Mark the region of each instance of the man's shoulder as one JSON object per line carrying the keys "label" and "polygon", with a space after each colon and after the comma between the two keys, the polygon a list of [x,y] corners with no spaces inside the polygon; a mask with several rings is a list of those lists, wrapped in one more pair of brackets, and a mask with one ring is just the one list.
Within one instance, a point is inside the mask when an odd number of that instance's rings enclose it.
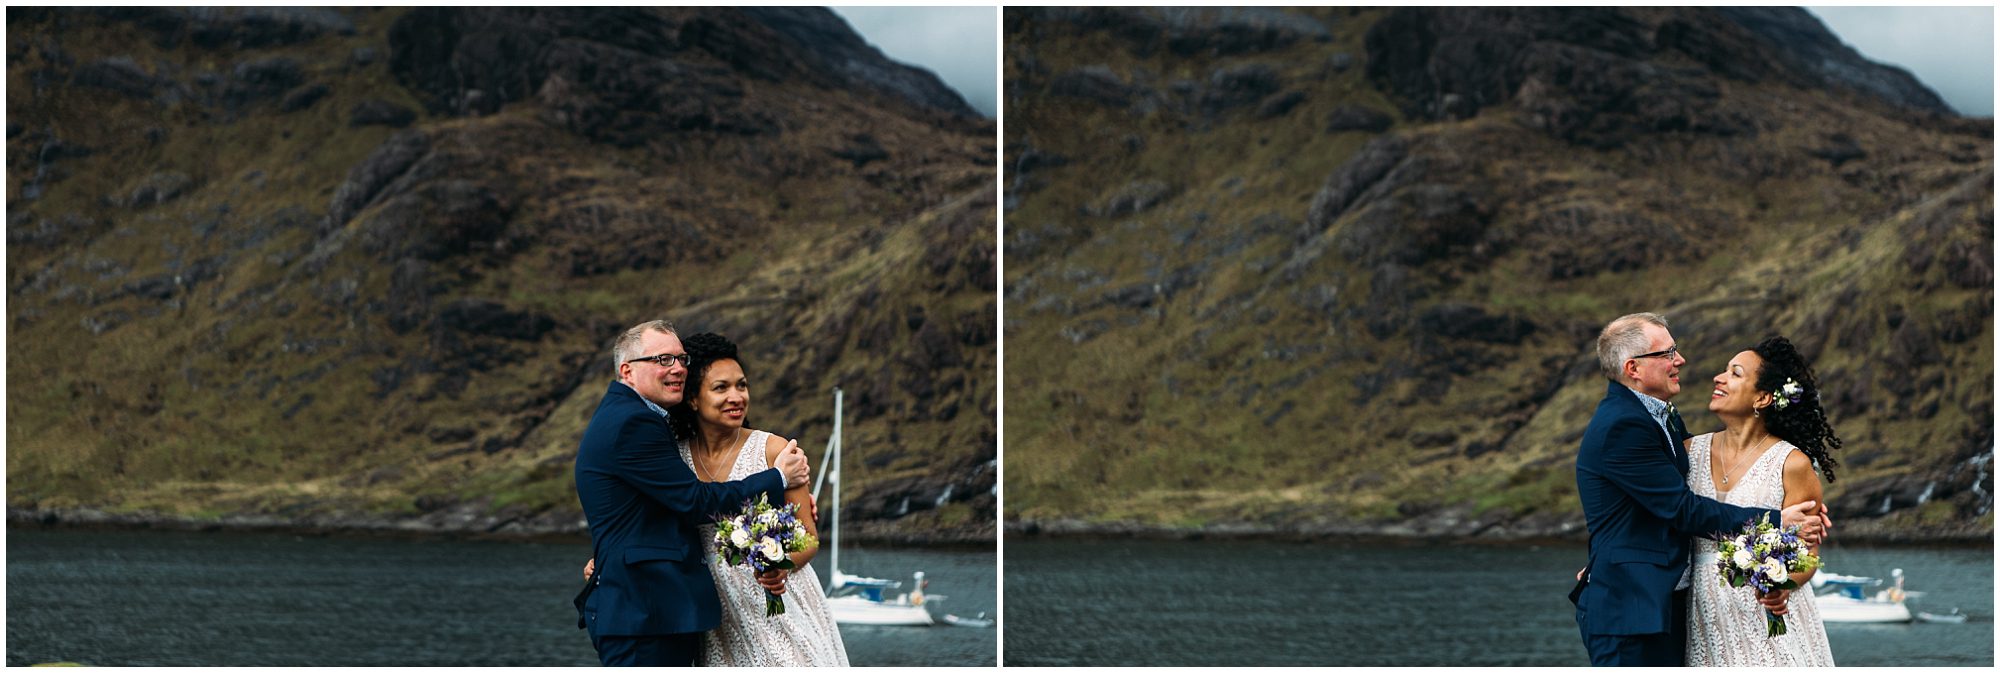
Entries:
{"label": "man's shoulder", "polygon": [[587,425],[585,432],[585,442],[589,443],[591,437],[603,437],[607,439],[621,433],[623,428],[648,418],[658,418],[640,400],[636,393],[622,383],[614,381],[610,385]]}
{"label": "man's shoulder", "polygon": [[1604,397],[1600,401],[1595,415],[1599,417],[1619,417],[1628,416],[1650,418],[1652,414],[1648,410],[1641,393],[1616,383],[1609,383]]}
{"label": "man's shoulder", "polygon": [[1608,388],[1605,397],[1601,400],[1586,429],[1583,440],[1585,447],[1601,442],[1618,426],[1625,425],[1652,423],[1652,418],[1646,412],[1642,402],[1637,399],[1637,393],[1612,382]]}
{"label": "man's shoulder", "polygon": [[621,413],[631,413],[636,409],[644,409],[644,405],[637,393],[629,386],[619,381],[611,381],[600,401],[599,408],[600,415],[606,411],[615,411]]}

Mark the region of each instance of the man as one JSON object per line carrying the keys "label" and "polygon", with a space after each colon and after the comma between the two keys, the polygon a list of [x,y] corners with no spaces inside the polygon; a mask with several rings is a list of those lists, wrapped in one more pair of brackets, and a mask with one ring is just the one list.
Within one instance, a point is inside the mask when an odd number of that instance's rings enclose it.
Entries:
{"label": "man", "polygon": [[594,588],[580,603],[580,628],[587,628],[604,665],[690,666],[699,658],[703,632],[718,626],[721,609],[696,527],[719,513],[733,513],[759,494],[767,494],[772,503],[781,503],[786,484],[807,484],[806,458],[794,441],[781,452],[775,467],[738,482],[703,483],[682,460],[664,410],[682,401],[688,373],[686,352],[670,323],[657,320],[635,326],[621,335],[613,350],[619,380],[611,383],[580,441],[575,472],[577,491],[590,526],[595,564]]}
{"label": "man", "polygon": [[[1680,392],[1679,370],[1685,363],[1663,317],[1648,312],[1619,317],[1604,328],[1596,344],[1600,366],[1610,383],[1583,437],[1576,462],[1577,485],[1590,533],[1588,564],[1570,596],[1592,665],[1684,666],[1689,582],[1715,580],[1689,564],[1693,538],[1716,532],[1734,532],[1747,521],[1769,515],[1780,519],[1775,510],[1732,506],[1693,494],[1685,484],[1689,465],[1684,443],[1690,437],[1669,400]],[[1780,525],[1801,525],[1801,536],[1817,544],[1829,523],[1816,502],[1807,501],[1783,510]],[[1783,595],[1765,599],[1765,607],[1782,610]]]}

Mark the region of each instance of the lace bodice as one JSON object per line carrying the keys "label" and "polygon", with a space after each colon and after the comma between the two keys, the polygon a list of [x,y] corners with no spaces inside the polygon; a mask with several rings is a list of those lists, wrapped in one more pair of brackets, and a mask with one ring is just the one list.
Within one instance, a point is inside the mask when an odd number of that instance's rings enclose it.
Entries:
{"label": "lace bodice", "polygon": [[[1720,582],[1716,541],[1698,537],[1691,585],[1687,648],[1689,666],[1833,666],[1830,648],[1811,589],[1807,586],[1793,592],[1788,600],[1787,635],[1767,638],[1764,610],[1757,602],[1750,587],[1732,588]],[[1750,467],[1724,491],[1717,491],[1711,463],[1712,442],[1716,435],[1712,432],[1692,439],[1689,448],[1689,488],[1696,494],[1737,506],[1782,509],[1784,498],[1783,465],[1795,447],[1781,440],[1753,460]]]}
{"label": "lace bodice", "polygon": [[[1717,491],[1711,464],[1712,442],[1717,433],[1709,433],[1692,439],[1689,449],[1690,467],[1689,486],[1697,494],[1730,504],[1746,507],[1781,509],[1784,495],[1782,467],[1786,458],[1795,448],[1787,442],[1779,441],[1753,460],[1749,468],[1725,491]],[[1712,551],[1713,541],[1706,541]]]}
{"label": "lace bodice", "polygon": [[[716,582],[723,613],[719,627],[705,634],[703,662],[708,666],[794,667],[805,666],[849,666],[844,644],[825,600],[825,592],[809,564],[797,569],[787,580],[785,595],[786,613],[766,617],[765,593],[747,567],[718,565],[713,525],[709,524],[700,526],[703,549]],[[741,480],[768,468],[764,452],[769,433],[754,431],[746,439],[725,480]],[[682,442],[680,449],[682,460],[695,464],[688,445]]]}

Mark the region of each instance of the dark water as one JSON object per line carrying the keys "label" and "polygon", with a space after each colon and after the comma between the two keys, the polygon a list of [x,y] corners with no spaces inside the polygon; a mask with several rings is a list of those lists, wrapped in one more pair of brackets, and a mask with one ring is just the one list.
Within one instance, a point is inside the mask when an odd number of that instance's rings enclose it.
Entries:
{"label": "dark water", "polygon": [[[7,665],[65,661],[96,665],[207,666],[598,665],[586,633],[575,628],[574,596],[589,545],[214,533],[47,531],[11,528],[7,533]],[[996,601],[995,555],[990,552],[874,548],[841,550],[844,570],[881,577],[905,578],[922,569],[931,580],[930,593],[950,596],[933,613],[993,614]],[[851,662],[856,665],[991,665],[997,661],[996,628],[841,627]]]}
{"label": "dark water", "polygon": [[[1230,541],[1078,541],[1011,538],[1006,542],[1006,665],[1346,665],[1581,666],[1589,664],[1566,595],[1586,555],[1582,547],[1407,546]],[[1892,567],[1905,569],[1908,589],[1929,594],[1908,600],[1912,611],[1949,612],[1952,606],[1971,616],[1966,624],[1827,625],[1836,663],[1843,665],[1901,666],[1992,666],[1994,662],[1994,558],[1990,549],[1872,548],[1828,547],[1829,568],[1843,574],[1887,577]]]}

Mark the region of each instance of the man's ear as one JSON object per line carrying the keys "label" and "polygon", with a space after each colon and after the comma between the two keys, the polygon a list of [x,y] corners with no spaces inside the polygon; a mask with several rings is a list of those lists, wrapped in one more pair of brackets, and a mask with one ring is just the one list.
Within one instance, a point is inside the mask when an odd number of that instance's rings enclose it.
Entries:
{"label": "man's ear", "polygon": [[1637,370],[1638,362],[1636,359],[1626,359],[1621,368],[1621,373],[1629,380],[1636,383],[1639,379]]}

